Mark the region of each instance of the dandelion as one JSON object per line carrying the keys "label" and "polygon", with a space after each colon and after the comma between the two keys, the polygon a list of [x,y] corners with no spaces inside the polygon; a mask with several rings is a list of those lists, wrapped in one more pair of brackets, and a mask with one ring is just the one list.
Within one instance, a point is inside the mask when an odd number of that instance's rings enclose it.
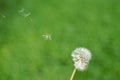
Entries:
{"label": "dandelion", "polygon": [[74,75],[76,71],[76,69],[80,71],[84,71],[87,67],[88,64],[91,59],[91,53],[88,49],[84,48],[80,47],[82,48],[77,48],[73,51],[71,55],[74,63],[75,68],[71,76],[70,80],[73,80]]}

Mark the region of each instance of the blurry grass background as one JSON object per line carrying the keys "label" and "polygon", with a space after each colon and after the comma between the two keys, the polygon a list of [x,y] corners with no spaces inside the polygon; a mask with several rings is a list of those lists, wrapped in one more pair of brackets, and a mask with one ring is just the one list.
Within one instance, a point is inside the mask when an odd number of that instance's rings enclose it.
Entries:
{"label": "blurry grass background", "polygon": [[[74,68],[73,63],[70,56],[72,51],[77,47],[86,47],[91,50],[92,54],[92,59],[86,71],[82,72],[77,71],[74,80],[119,80],[120,78],[120,39],[120,0],[0,0],[0,80],[69,80],[69,79]],[[26,12],[30,12],[32,14],[26,18],[19,13],[19,10],[24,8]],[[46,33],[51,34],[52,40],[46,40],[41,36]],[[1,16],[3,15],[7,16],[4,18]],[[29,21],[31,17],[32,21]]]}

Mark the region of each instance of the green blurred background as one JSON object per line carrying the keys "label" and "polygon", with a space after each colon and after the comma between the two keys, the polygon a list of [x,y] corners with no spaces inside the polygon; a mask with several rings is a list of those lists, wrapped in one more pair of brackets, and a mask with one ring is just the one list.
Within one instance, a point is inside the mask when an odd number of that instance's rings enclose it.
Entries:
{"label": "green blurred background", "polygon": [[[69,79],[74,68],[73,63],[71,57],[71,53],[75,48],[80,47],[85,47],[91,50],[92,54],[92,59],[90,63],[88,69],[83,72],[77,71],[75,75],[74,80],[120,80],[120,41],[120,0],[0,0],[0,80],[69,80]],[[24,8],[26,13],[31,13],[31,15],[25,18],[19,11]],[[41,36],[46,33],[51,35],[52,40],[46,40]]]}

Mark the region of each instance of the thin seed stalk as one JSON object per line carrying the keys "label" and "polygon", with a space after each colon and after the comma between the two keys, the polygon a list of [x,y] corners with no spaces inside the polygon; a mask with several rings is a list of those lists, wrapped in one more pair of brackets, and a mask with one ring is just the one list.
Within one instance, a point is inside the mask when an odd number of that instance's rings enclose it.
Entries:
{"label": "thin seed stalk", "polygon": [[75,67],[70,78],[70,80],[73,80],[76,70],[76,69]]}

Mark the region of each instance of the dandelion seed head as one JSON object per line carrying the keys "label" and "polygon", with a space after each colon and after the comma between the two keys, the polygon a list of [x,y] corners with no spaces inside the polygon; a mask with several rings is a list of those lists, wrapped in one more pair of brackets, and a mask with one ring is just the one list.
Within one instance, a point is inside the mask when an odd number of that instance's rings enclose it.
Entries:
{"label": "dandelion seed head", "polygon": [[91,53],[88,49],[84,48],[80,47],[82,48],[77,48],[73,51],[71,55],[74,63],[75,68],[81,71],[84,71],[86,69],[87,65],[91,59]]}

